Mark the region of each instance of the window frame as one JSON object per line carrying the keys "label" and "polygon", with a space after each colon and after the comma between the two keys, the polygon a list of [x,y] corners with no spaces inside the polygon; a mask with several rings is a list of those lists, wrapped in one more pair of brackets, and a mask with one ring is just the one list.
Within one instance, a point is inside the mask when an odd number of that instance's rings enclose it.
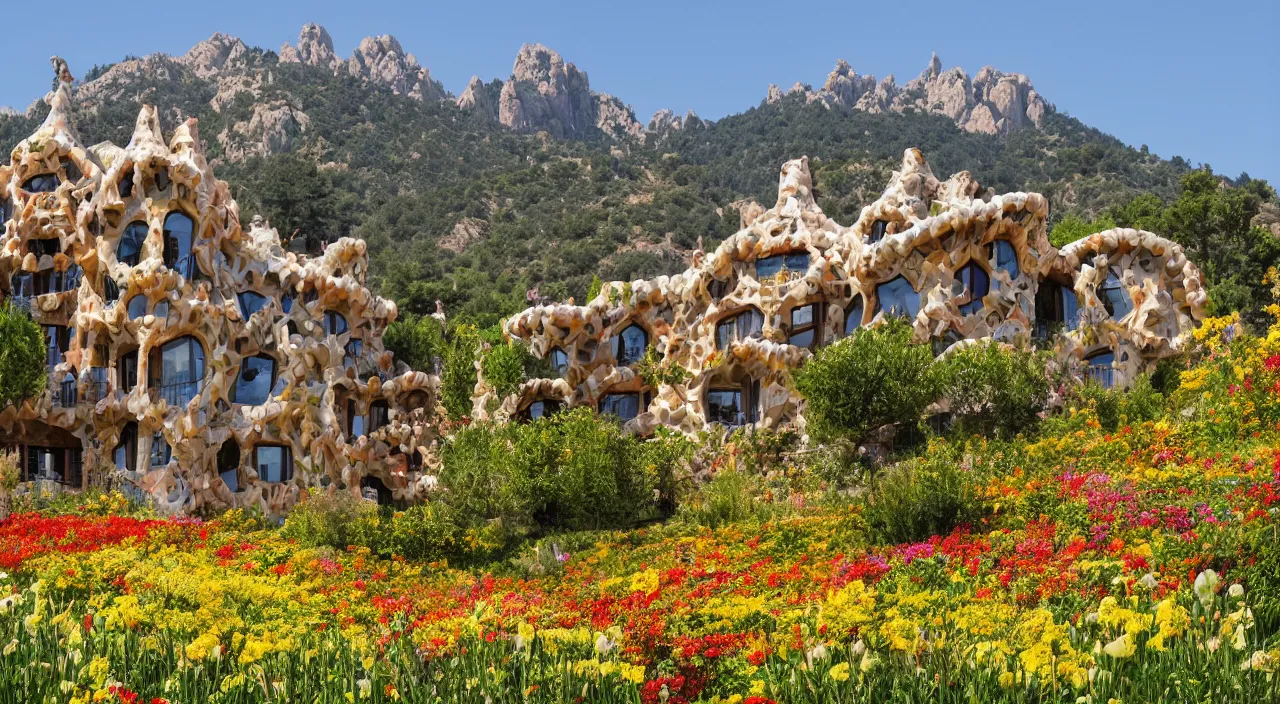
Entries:
{"label": "window frame", "polygon": [[[897,276],[876,285],[876,309],[878,313],[882,312],[887,316],[893,316],[902,317],[910,321],[915,319],[918,315],[920,307],[919,293],[904,275],[898,274]],[[914,302],[914,310],[909,306],[900,312],[884,306],[884,296],[883,292],[886,287],[893,286],[899,280],[906,286],[905,291],[909,292]]]}
{"label": "window frame", "polygon": [[[611,415],[618,418],[621,422],[625,423],[630,421],[647,411],[647,405],[642,405],[644,397],[639,391],[628,391],[624,392],[610,392],[602,395],[597,403],[597,413],[600,415]],[[635,399],[636,407],[636,413],[630,417],[625,417],[621,414],[615,413],[610,410],[605,410],[605,406],[622,399],[625,397],[630,397]]]}
{"label": "window frame", "polygon": [[[268,402],[273,396],[273,392],[278,376],[278,364],[275,358],[265,353],[244,357],[241,361],[240,369],[236,378],[236,382],[232,387],[232,402],[244,406],[259,406]],[[253,360],[265,360],[270,362],[271,381],[267,386],[266,393],[261,401],[253,402],[246,401],[241,398],[241,384],[244,380],[244,376]],[[247,382],[249,384],[254,384],[262,370],[258,369],[254,379]]]}
{"label": "window frame", "polygon": [[[962,282],[964,289],[960,297],[964,302],[957,305],[962,315],[971,315],[981,310],[983,298],[991,292],[991,274],[978,261],[971,259],[957,271],[957,276]],[[982,278],[980,286],[978,280],[979,274]],[[979,295],[978,291],[979,288],[983,289]]]}
{"label": "window frame", "polygon": [[[267,484],[287,484],[293,479],[292,447],[286,444],[260,443],[253,446],[253,453],[254,469],[258,476],[258,481]],[[260,454],[262,449],[279,450],[281,454],[281,464],[280,477],[273,480],[264,475]]]}
{"label": "window frame", "polygon": [[[787,339],[789,344],[814,351],[822,345],[822,329],[825,317],[823,301],[812,301],[793,307],[788,313]],[[795,320],[796,313],[810,308],[812,312],[809,322],[797,324]],[[808,344],[800,344],[794,341],[795,336],[811,332],[812,338]]]}
{"label": "window frame", "polygon": [[[633,321],[621,329],[612,338],[612,349],[615,361],[618,366],[631,366],[642,360],[649,345],[649,332],[638,323]],[[626,335],[633,330],[639,331],[641,343],[637,351],[631,351],[626,342]]]}

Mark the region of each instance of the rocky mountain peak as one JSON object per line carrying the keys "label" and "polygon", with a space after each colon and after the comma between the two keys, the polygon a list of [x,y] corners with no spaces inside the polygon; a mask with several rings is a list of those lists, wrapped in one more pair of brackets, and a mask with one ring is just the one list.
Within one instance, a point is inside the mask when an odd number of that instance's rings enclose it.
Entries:
{"label": "rocky mountain peak", "polygon": [[240,39],[217,31],[208,39],[197,43],[183,56],[175,59],[176,63],[190,68],[197,77],[206,78],[214,76],[225,68],[243,66],[242,58],[249,49]]}
{"label": "rocky mountain peak", "polygon": [[972,79],[959,67],[943,70],[940,58],[934,53],[922,73],[899,89],[891,74],[878,83],[874,75],[859,75],[846,60],[839,60],[821,89],[815,91],[799,83],[786,91],[770,84],[766,101],[774,104],[787,95],[798,93],[804,95],[807,102],[820,102],[829,108],[854,109],[873,113],[914,111],[945,115],[966,131],[993,134],[1002,134],[1031,125],[1038,127],[1050,106],[1034,89],[1029,78],[1021,74],[1005,74],[991,67],[985,67]]}
{"label": "rocky mountain peak", "polygon": [[317,66],[335,70],[341,62],[334,53],[332,38],[324,27],[315,23],[308,23],[302,27],[299,33],[297,47],[292,46],[285,42],[279,53],[281,63],[300,63],[312,66]]}

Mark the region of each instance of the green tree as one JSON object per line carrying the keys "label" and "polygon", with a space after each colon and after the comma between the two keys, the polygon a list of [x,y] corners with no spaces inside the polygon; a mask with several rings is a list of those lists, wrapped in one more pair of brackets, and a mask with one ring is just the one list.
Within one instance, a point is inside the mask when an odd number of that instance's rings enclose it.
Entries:
{"label": "green tree", "polygon": [[433,371],[437,360],[442,360],[446,350],[446,344],[444,336],[444,325],[438,320],[427,315],[418,316],[410,313],[388,325],[383,337],[384,343],[397,359],[404,362],[411,368],[418,371],[429,372]]}
{"label": "green tree", "polygon": [[1068,214],[1054,226],[1049,235],[1050,242],[1054,246],[1059,248],[1092,234],[1116,227],[1115,221],[1109,215],[1103,215],[1095,221],[1090,222],[1074,214]]}
{"label": "green tree", "polygon": [[309,247],[323,245],[345,234],[351,220],[344,213],[330,176],[320,170],[313,161],[297,154],[288,153],[273,156],[263,160],[257,173],[253,193],[261,207],[263,213],[284,239],[305,238]]}
{"label": "green tree", "polygon": [[1045,355],[1033,351],[1013,349],[998,343],[981,343],[967,346],[948,357],[945,363],[945,391],[958,431],[965,433],[1009,437],[1030,428],[1035,424],[1049,397],[1050,381],[1046,373]]}
{"label": "green tree", "polygon": [[822,349],[795,374],[795,386],[807,400],[806,416],[810,433],[816,440],[860,442],[871,431],[887,424],[918,422],[926,407],[938,397],[944,382],[941,365],[935,365],[930,345],[913,343],[913,328],[907,321],[893,318],[878,326],[859,329],[850,337]]}
{"label": "green tree", "polygon": [[0,407],[36,396],[45,389],[47,372],[45,364],[46,351],[40,326],[32,320],[29,314],[8,304],[0,306]]}

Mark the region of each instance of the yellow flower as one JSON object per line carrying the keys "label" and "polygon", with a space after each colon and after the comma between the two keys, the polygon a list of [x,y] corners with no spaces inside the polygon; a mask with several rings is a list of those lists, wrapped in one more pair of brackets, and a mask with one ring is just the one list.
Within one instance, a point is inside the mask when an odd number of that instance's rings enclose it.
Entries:
{"label": "yellow flower", "polygon": [[645,666],[635,665],[627,663],[620,663],[620,671],[622,679],[630,682],[634,684],[642,684],[645,679]]}
{"label": "yellow flower", "polygon": [[838,682],[844,682],[848,680],[850,676],[850,665],[846,662],[841,662],[832,667],[829,671],[829,676],[834,680]]}
{"label": "yellow flower", "polygon": [[751,684],[750,694],[754,696],[762,696],[765,692],[765,682],[762,680],[753,680]]}

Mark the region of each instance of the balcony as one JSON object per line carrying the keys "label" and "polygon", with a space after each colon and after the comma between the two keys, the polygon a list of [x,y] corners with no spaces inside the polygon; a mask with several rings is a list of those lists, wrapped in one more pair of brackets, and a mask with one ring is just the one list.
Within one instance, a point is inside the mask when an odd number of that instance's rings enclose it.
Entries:
{"label": "balcony", "polygon": [[1097,383],[1104,388],[1109,389],[1113,388],[1115,384],[1115,370],[1112,366],[1094,365],[1086,365],[1085,372],[1086,379]]}

